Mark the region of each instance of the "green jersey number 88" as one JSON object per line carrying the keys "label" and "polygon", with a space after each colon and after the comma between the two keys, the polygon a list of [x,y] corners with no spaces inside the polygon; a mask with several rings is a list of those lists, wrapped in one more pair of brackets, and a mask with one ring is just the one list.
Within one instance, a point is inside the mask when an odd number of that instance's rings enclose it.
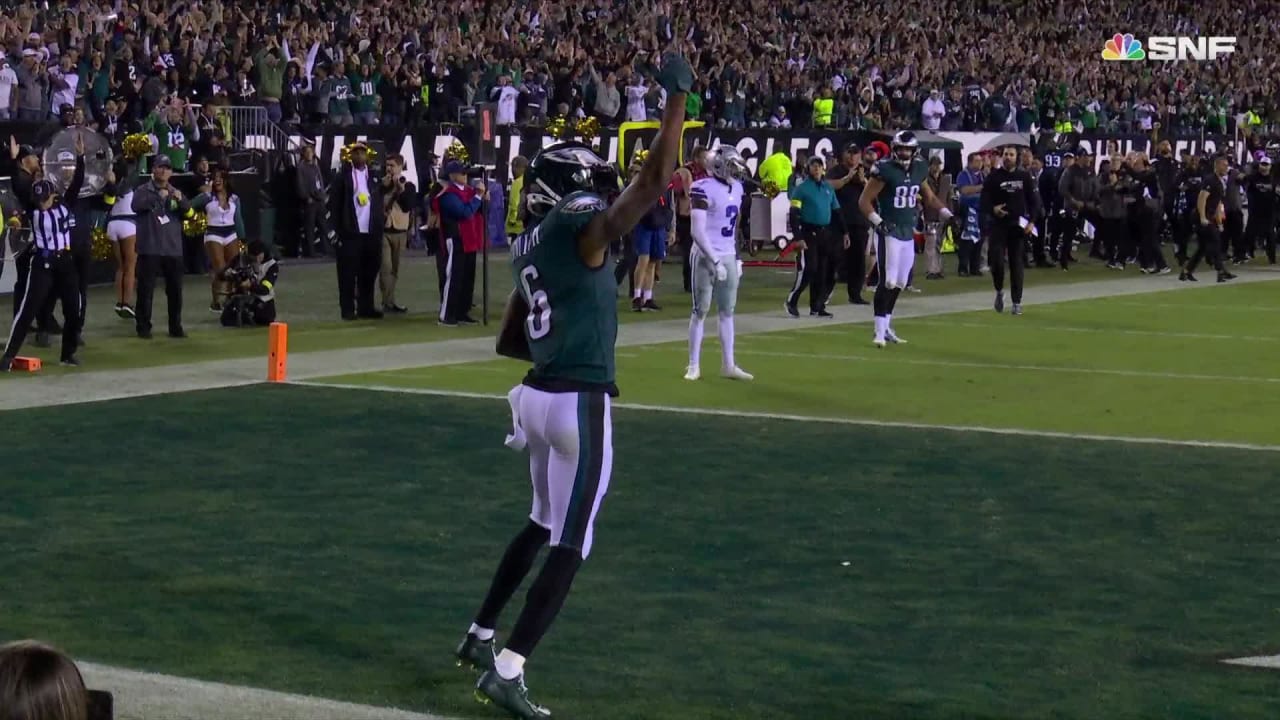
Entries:
{"label": "green jersey number 88", "polygon": [[899,209],[910,208],[915,208],[917,204],[920,187],[919,185],[901,185],[896,187],[893,202],[894,207]]}
{"label": "green jersey number 88", "polygon": [[548,295],[541,285],[539,272],[534,265],[526,265],[520,272],[520,279],[523,291],[528,301],[530,308],[526,321],[527,334],[530,341],[537,341],[547,336],[551,331],[551,309]]}

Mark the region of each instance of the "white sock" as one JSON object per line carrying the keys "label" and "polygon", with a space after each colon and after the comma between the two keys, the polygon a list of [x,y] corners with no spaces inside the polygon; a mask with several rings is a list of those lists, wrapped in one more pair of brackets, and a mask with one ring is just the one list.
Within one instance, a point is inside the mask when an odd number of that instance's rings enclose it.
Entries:
{"label": "white sock", "polygon": [[731,315],[720,314],[718,317],[718,326],[719,338],[722,349],[722,367],[725,369],[734,369],[736,366],[734,356],[734,317]]}
{"label": "white sock", "polygon": [[496,670],[503,679],[510,680],[517,678],[522,674],[524,665],[526,658],[508,649],[503,649],[496,658]]}
{"label": "white sock", "polygon": [[886,334],[892,330],[891,326],[892,322],[892,314],[886,314],[884,325]]}
{"label": "white sock", "polygon": [[638,287],[634,289],[633,299],[641,299],[643,291],[641,288]]}
{"label": "white sock", "polygon": [[874,316],[875,339],[882,340],[885,338],[885,333],[888,327],[888,318],[884,316]]}
{"label": "white sock", "polygon": [[474,623],[472,623],[467,633],[475,636],[482,641],[487,641],[493,638],[495,634],[494,629],[481,627]]}
{"label": "white sock", "polygon": [[704,331],[704,325],[703,318],[695,314],[691,316],[689,331],[689,365],[696,368],[700,362],[700,354]]}
{"label": "white sock", "polygon": [[646,302],[652,300],[653,294],[652,289],[645,289],[643,292],[643,298]]}

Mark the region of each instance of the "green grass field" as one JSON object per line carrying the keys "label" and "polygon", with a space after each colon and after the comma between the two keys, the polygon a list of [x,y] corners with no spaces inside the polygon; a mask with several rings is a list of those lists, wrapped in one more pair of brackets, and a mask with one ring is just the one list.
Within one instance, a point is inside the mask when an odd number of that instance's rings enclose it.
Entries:
{"label": "green grass field", "polygon": [[[704,381],[685,383],[683,342],[620,349],[614,475],[592,554],[559,621],[528,667],[532,692],[561,718],[623,720],[783,718],[1273,718],[1280,714],[1280,673],[1227,667],[1221,658],[1276,652],[1280,592],[1269,578],[1280,557],[1273,494],[1280,447],[1280,385],[1274,373],[1280,300],[1273,282],[1032,306],[1022,318],[984,312],[899,320],[909,344],[876,351],[866,326],[814,326],[738,338],[739,363],[758,377],[749,385],[717,379],[713,327],[704,350]],[[473,676],[454,667],[449,653],[470,620],[503,547],[528,511],[527,462],[501,445],[510,417],[502,397],[524,372],[517,362],[495,361],[333,377],[316,384],[238,388],[0,413],[7,449],[0,487],[0,638],[43,637],[81,657],[124,667],[472,718],[499,717],[470,699]]]}
{"label": "green grass field", "polygon": [[[436,341],[451,338],[493,335],[494,328],[441,328],[436,324],[438,305],[434,259],[416,255],[402,269],[398,292],[400,302],[410,307],[411,314],[378,321],[341,322],[337,308],[336,277],[333,264],[290,265],[286,259],[278,289],[280,320],[289,323],[292,352],[306,352]],[[209,311],[210,293],[207,279],[187,275],[184,294],[184,322],[190,338],[177,342],[159,335],[151,342],[137,340],[132,321],[122,320],[113,314],[114,290],[110,287],[91,288],[86,336],[89,351],[81,353],[85,371],[181,364],[264,355],[266,344],[266,329],[231,329],[219,327],[218,316]],[[795,276],[792,270],[752,268],[744,282],[738,312],[781,311],[781,303]],[[665,312],[632,314],[625,300],[620,302],[623,323],[687,317],[687,296],[679,293],[681,281],[679,264],[667,264],[657,293],[660,301],[672,305]],[[505,254],[490,260],[490,320],[496,324],[512,282]],[[1070,273],[1035,271],[1034,282],[1047,285],[1115,277],[1100,266],[1086,262]],[[989,287],[988,280],[951,278],[922,285],[930,295],[974,291]],[[29,340],[22,354],[42,358],[46,375],[67,372],[57,365],[59,349],[55,338],[54,348],[36,349]],[[163,328],[166,309],[162,290],[157,294],[154,319]],[[482,294],[477,280],[477,303]],[[0,383],[15,379],[0,377]]]}

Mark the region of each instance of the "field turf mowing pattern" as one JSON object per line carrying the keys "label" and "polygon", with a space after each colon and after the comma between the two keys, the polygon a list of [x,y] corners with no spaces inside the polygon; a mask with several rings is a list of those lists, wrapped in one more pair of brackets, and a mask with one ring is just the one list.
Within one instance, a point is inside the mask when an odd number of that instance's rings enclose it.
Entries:
{"label": "field turf mowing pattern", "polygon": [[[593,551],[559,620],[528,666],[533,695],[567,720],[738,720],[742,718],[1273,718],[1280,715],[1280,673],[1224,667],[1219,658],[1274,653],[1280,593],[1268,572],[1278,561],[1275,452],[636,410],[615,408],[615,470]],[[417,394],[413,390],[504,393],[523,372],[518,363],[496,362],[336,378],[334,382],[403,387],[406,393],[317,386],[256,386],[0,413],[8,449],[0,482],[0,638],[42,637],[82,658],[131,668],[471,718],[500,717],[470,699],[474,676],[454,668],[450,653],[484,592],[497,559],[528,510],[527,460],[501,446],[510,415],[503,401]],[[1280,303],[1264,284],[1034,306],[1019,319],[987,312],[898,321],[910,345],[874,350],[867,327],[797,323],[797,330],[739,338],[740,363],[759,378],[749,386],[719,380],[711,325],[702,383],[682,382],[683,343],[621,350],[622,402],[748,412],[1277,445],[1276,321]],[[499,630],[506,637],[518,609],[512,607]]]}
{"label": "field turf mowing pattern", "polygon": [[[714,319],[708,320],[702,365],[704,380],[694,384],[682,380],[688,353],[684,342],[619,349],[618,374],[624,403],[938,425],[1280,446],[1280,376],[1275,372],[1280,351],[1280,296],[1272,282],[1028,306],[1021,317],[987,311],[897,320],[894,325],[909,344],[875,349],[869,325],[825,327],[808,319],[797,322],[797,330],[741,336],[736,341],[738,364],[758,378],[749,386],[720,379]],[[334,377],[336,383],[504,394],[522,375],[519,365],[501,360]]]}

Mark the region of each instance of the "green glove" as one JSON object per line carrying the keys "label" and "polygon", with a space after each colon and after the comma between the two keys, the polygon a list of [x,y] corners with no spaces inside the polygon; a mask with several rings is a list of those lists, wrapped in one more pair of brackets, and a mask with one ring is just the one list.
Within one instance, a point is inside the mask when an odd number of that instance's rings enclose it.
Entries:
{"label": "green glove", "polygon": [[665,56],[662,69],[658,77],[659,82],[668,94],[687,94],[691,89],[694,78],[694,73],[687,60],[681,56],[672,53]]}

